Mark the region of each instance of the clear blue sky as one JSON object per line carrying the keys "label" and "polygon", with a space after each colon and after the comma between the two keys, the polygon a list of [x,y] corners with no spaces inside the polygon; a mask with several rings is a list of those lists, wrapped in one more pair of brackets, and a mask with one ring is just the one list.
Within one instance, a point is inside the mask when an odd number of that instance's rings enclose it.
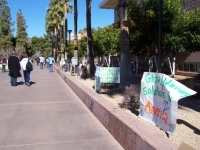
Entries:
{"label": "clear blue sky", "polygon": [[[29,37],[37,36],[38,37],[42,36],[46,34],[45,27],[45,19],[47,7],[49,3],[49,0],[7,0],[9,6],[11,10],[11,15],[12,19],[15,23],[14,29],[15,28],[16,30],[16,18],[18,10],[21,9],[23,15],[26,21],[26,25],[28,26],[27,31]],[[92,28],[103,27],[104,27],[113,23],[114,21],[114,12],[113,10],[105,9],[101,9],[100,10],[99,5],[103,0],[92,0]],[[77,0],[78,2],[78,31],[85,28],[86,26],[86,1],[84,0]],[[74,27],[74,20],[73,13],[69,13],[68,18],[68,28],[72,30],[72,34],[73,33]],[[71,5],[73,6],[73,0],[72,1]],[[14,31],[14,35],[16,35],[15,33]]]}

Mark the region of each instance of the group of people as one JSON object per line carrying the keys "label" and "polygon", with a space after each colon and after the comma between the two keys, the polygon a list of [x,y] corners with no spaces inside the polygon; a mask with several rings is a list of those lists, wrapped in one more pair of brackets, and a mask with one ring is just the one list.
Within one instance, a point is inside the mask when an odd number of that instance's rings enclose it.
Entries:
{"label": "group of people", "polygon": [[[22,58],[20,59],[16,56],[16,52],[14,51],[13,50],[8,60],[3,58],[2,61],[2,72],[5,72],[5,68],[7,64],[8,65],[10,80],[11,86],[17,86],[17,78],[22,77],[20,70],[22,69],[23,71],[24,83],[26,86],[30,86],[31,84],[30,77],[31,71],[27,69],[27,65],[29,61],[33,67],[33,60],[28,57],[27,53],[23,53]],[[48,59],[48,66],[50,74],[52,71],[53,73],[53,66],[55,63],[55,61],[53,57],[51,55]],[[41,60],[41,61],[40,65],[42,69],[44,64],[44,61]],[[37,63],[37,60],[36,61]]]}
{"label": "group of people", "polygon": [[26,68],[27,61],[28,62],[29,60],[32,65],[32,61],[28,58],[27,53],[23,53],[23,57],[20,62],[19,58],[16,56],[16,52],[14,51],[12,51],[11,55],[8,60],[8,65],[10,80],[11,86],[17,86],[17,79],[18,77],[22,77],[21,72],[20,74],[21,67],[23,71],[24,80],[24,84],[27,86],[30,86],[31,85],[30,80],[30,70],[29,72]]}
{"label": "group of people", "polygon": [[37,65],[38,67],[39,65],[41,70],[42,69],[46,66],[46,68],[48,68],[50,73],[53,72],[53,66],[55,63],[55,59],[51,56],[47,57],[49,58],[43,58],[45,57],[41,56],[36,59]]}

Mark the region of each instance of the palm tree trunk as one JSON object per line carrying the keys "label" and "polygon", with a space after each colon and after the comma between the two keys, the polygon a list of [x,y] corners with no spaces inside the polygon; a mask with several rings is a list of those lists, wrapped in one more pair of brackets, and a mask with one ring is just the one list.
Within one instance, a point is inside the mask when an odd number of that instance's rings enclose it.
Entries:
{"label": "palm tree trunk", "polygon": [[64,6],[65,4],[65,13],[64,11],[65,15],[64,18],[65,16],[65,26],[64,31],[65,35],[64,33],[64,40],[65,44],[64,48],[65,46],[65,52],[64,50],[65,54],[65,59],[67,59],[67,55],[68,45],[67,41],[68,33],[68,17],[67,19],[68,15],[67,12],[68,14],[67,9],[67,5],[66,0]]}
{"label": "palm tree trunk", "polygon": [[51,33],[52,43],[51,47],[52,45],[52,51],[51,54],[53,58],[54,56],[54,33],[52,29]]}
{"label": "palm tree trunk", "polygon": [[57,45],[58,59],[59,63],[61,59],[61,38],[60,31],[60,27],[58,24],[57,31]]}
{"label": "palm tree trunk", "polygon": [[123,20],[126,19],[127,12],[126,7],[123,7],[125,0],[118,0],[119,12],[120,26],[121,30],[120,37],[120,85],[123,86],[128,85],[133,83],[133,74],[131,68],[131,59],[130,48],[130,44],[129,37],[128,28],[123,26]]}
{"label": "palm tree trunk", "polygon": [[94,73],[95,68],[94,63],[94,58],[92,46],[92,33],[91,29],[92,31],[91,26],[91,5],[92,1],[90,0],[86,0],[86,17],[87,23],[86,21],[87,25],[87,64],[88,74],[93,75]]}
{"label": "palm tree trunk", "polygon": [[63,61],[65,56],[64,53],[65,55],[64,50],[64,42],[65,44],[64,37],[64,24],[62,24],[61,29],[61,37],[62,41],[61,50],[61,58]]}
{"label": "palm tree trunk", "polygon": [[74,0],[74,57],[78,58],[78,46],[77,31],[77,21],[78,13],[77,4],[77,0]]}
{"label": "palm tree trunk", "polygon": [[57,28],[56,26],[54,31],[55,35],[55,44],[54,48],[55,60],[57,63],[58,50],[58,37],[57,32]]}

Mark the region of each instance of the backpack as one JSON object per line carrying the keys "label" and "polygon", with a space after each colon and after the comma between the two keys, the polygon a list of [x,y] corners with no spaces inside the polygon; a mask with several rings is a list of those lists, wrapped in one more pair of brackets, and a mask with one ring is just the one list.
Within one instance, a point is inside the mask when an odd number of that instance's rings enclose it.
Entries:
{"label": "backpack", "polygon": [[33,70],[33,66],[29,59],[28,60],[28,61],[26,65],[26,71],[31,72]]}

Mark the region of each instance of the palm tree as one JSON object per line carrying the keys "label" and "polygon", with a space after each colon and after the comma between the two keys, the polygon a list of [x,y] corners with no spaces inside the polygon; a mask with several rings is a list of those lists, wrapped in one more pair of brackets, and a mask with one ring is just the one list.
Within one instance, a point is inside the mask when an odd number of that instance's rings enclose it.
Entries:
{"label": "palm tree", "polygon": [[68,45],[67,41],[68,33],[68,12],[72,12],[72,6],[68,5],[68,2],[71,2],[71,0],[65,0],[64,7],[64,17],[65,21],[64,26],[65,24],[64,32],[64,36],[65,50],[65,59],[67,59],[67,51]]}
{"label": "palm tree", "polygon": [[77,31],[77,18],[78,14],[77,5],[77,0],[74,0],[74,57],[78,58],[78,46]]}
{"label": "palm tree", "polygon": [[95,74],[94,73],[95,68],[94,63],[94,55],[92,45],[92,36],[91,21],[91,5],[92,1],[90,0],[86,0],[86,17],[87,23],[86,21],[87,25],[87,63],[88,73],[91,75]]}
{"label": "palm tree", "polygon": [[46,27],[47,33],[51,32],[54,34],[52,35],[54,39],[54,49],[53,51],[55,59],[57,62],[58,46],[58,31],[60,22],[59,13],[59,9],[58,11],[59,6],[58,4],[58,0],[51,0],[49,4],[49,8],[47,12],[46,21]]}
{"label": "palm tree", "polygon": [[126,0],[118,0],[119,12],[120,26],[121,30],[120,35],[120,85],[122,86],[129,85],[133,83],[133,74],[131,68],[131,59],[130,46],[129,35],[128,28],[123,26],[123,20],[127,19],[127,7],[123,4],[125,4]]}
{"label": "palm tree", "polygon": [[[49,35],[56,37],[54,43],[54,53],[55,59],[57,59],[58,53],[58,51],[60,48],[61,43],[59,42],[64,41],[59,39],[61,39],[60,35],[63,35],[60,32],[60,30],[63,24],[63,18],[65,14],[65,4],[71,1],[69,0],[50,0],[49,7],[48,12],[47,10],[46,21],[46,30]],[[72,8],[67,6],[66,8]],[[50,34],[53,33],[53,35]],[[63,36],[62,38],[64,38]]]}

